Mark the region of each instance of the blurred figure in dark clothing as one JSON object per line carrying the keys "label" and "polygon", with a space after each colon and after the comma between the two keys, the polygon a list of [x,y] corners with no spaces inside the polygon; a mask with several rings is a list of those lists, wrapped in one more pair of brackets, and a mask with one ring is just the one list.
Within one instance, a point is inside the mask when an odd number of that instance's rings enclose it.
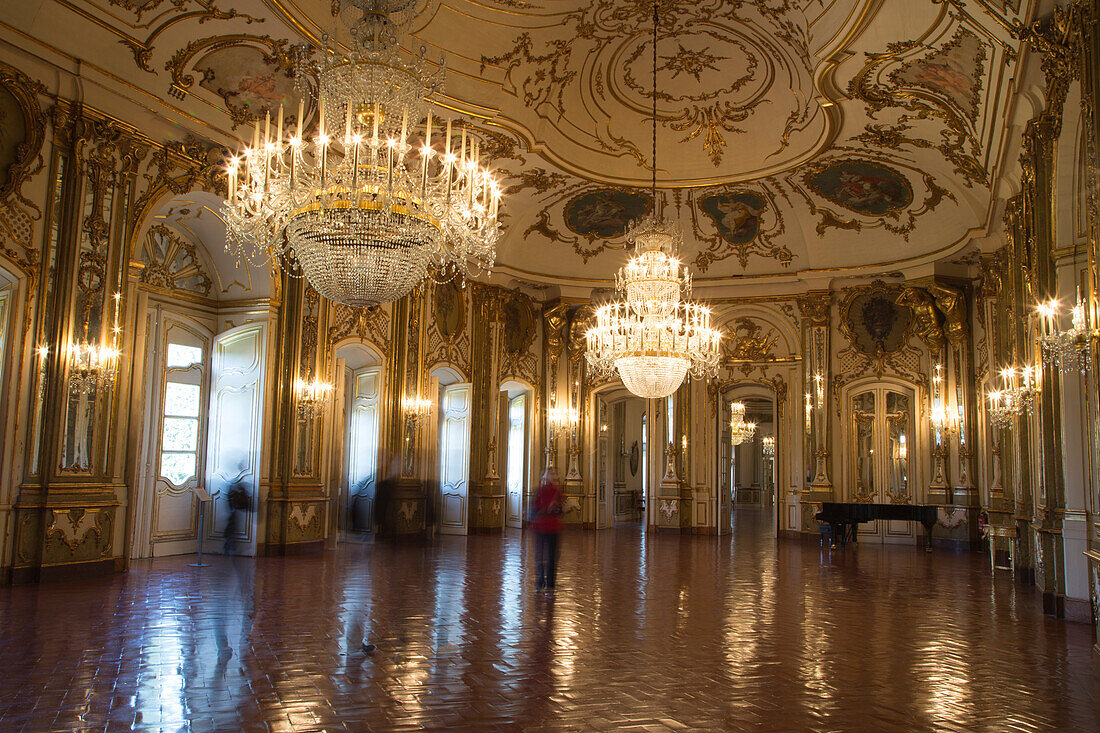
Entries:
{"label": "blurred figure in dark clothing", "polygon": [[251,497],[245,478],[247,471],[247,464],[243,461],[238,464],[237,474],[226,485],[226,498],[228,509],[228,516],[224,530],[224,537],[223,552],[227,555],[233,554],[235,547],[244,519],[244,515],[251,510]]}
{"label": "blurred figure in dark clothing", "polygon": [[391,525],[392,510],[391,506],[395,493],[400,466],[400,461],[399,457],[393,457],[385,474],[377,483],[375,488],[374,509],[374,521],[378,536],[389,536],[393,529]]}
{"label": "blurred figure in dark clothing", "polygon": [[556,582],[556,571],[560,532],[562,528],[562,496],[556,473],[551,469],[547,469],[543,475],[531,509],[531,526],[535,533],[536,553],[537,589],[553,590]]}

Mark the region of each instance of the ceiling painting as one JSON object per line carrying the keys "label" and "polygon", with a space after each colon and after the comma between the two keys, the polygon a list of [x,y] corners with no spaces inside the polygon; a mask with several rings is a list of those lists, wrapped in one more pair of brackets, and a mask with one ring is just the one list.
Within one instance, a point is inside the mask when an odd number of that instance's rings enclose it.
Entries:
{"label": "ceiling painting", "polygon": [[913,200],[912,188],[907,179],[897,171],[881,165],[856,161],[840,161],[832,164],[808,176],[807,181],[812,190],[824,198],[859,214],[874,217],[878,217],[904,210]]}
{"label": "ceiling painting", "polygon": [[627,191],[612,189],[600,189],[578,195],[564,205],[564,221],[569,230],[590,240],[621,237],[625,234],[629,225],[649,212],[652,207],[649,196]]}
{"label": "ceiling painting", "polygon": [[974,33],[961,27],[950,42],[919,59],[904,65],[889,76],[898,86],[919,87],[943,97],[961,111],[972,121],[978,116],[980,100],[979,95],[983,79],[983,63],[987,54],[986,48]]}
{"label": "ceiling painting", "polygon": [[784,223],[771,196],[762,191],[716,189],[707,189],[691,195],[691,234],[701,245],[692,263],[703,273],[711,272],[711,264],[734,257],[742,269],[747,266],[751,255],[772,259],[787,267],[796,256],[788,247],[776,243],[776,237],[784,233]]}

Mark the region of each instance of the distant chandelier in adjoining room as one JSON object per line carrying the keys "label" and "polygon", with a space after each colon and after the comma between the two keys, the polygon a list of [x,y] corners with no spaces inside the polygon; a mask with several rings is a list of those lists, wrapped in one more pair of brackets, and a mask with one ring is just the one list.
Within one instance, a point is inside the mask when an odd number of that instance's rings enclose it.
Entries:
{"label": "distant chandelier in adjoining room", "polygon": [[395,29],[412,17],[417,0],[341,0],[342,11],[353,5],[362,15],[350,25],[351,51],[345,53],[333,43],[317,57],[299,57],[297,74],[300,85],[314,79],[317,87],[308,90],[317,102],[318,124],[316,138],[305,140],[304,103],[300,102],[293,130],[284,141],[282,107],[273,126],[270,116],[255,128],[251,146],[228,162],[229,194],[224,213],[230,246],[248,260],[279,260],[295,275],[298,268],[321,296],[360,308],[398,300],[429,276],[443,281],[456,275],[475,276],[493,267],[500,228],[497,218],[501,189],[482,163],[479,143],[463,129],[453,134],[451,122],[433,124],[429,98],[442,88],[445,72],[443,60],[430,72],[421,53],[413,62],[401,58]]}
{"label": "distant chandelier in adjoining room", "polygon": [[745,405],[741,402],[735,401],[730,404],[731,412],[731,421],[730,425],[731,443],[736,446],[753,439],[757,426],[755,422],[745,421]]}
{"label": "distant chandelier in adjoining room", "polygon": [[[586,334],[586,357],[590,372],[599,377],[611,377],[616,371],[629,392],[645,398],[665,398],[680,387],[689,371],[695,377],[713,376],[718,369],[720,333],[710,327],[710,312],[706,307],[687,301],[691,291],[691,276],[675,256],[682,244],[682,232],[654,215],[635,223],[627,233],[627,240],[635,245],[635,254],[617,273],[616,284],[621,300],[597,308],[594,325]],[[653,134],[651,194],[656,208],[656,86],[657,6],[653,5]]]}

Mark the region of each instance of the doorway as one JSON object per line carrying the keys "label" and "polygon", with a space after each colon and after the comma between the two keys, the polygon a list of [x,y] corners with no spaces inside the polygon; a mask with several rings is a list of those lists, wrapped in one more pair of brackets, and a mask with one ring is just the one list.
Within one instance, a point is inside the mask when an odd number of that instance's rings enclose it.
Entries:
{"label": "doorway", "polygon": [[506,527],[523,528],[525,510],[532,482],[531,471],[531,441],[530,418],[532,400],[530,388],[518,382],[511,381],[501,384],[500,402],[502,417],[499,433],[504,436],[506,505],[505,521]]}
{"label": "doorway", "polygon": [[444,383],[445,379],[457,379],[449,369],[439,379],[439,441],[440,533],[466,535],[468,528],[469,486],[469,458],[472,398],[472,384],[466,382]]}
{"label": "doorway", "polygon": [[[847,501],[871,503],[906,503],[912,500],[912,464],[909,453],[913,450],[914,394],[912,389],[892,384],[876,384],[851,389],[847,402],[849,433],[847,454],[851,493]],[[915,542],[914,522],[888,520],[860,524],[859,538],[886,542]]]}
{"label": "doorway", "polygon": [[[718,477],[717,510],[719,533],[729,533],[739,524],[765,525],[778,530],[777,489],[779,482],[779,464],[780,452],[787,449],[780,437],[774,393],[765,386],[752,384],[733,384],[720,391],[718,411],[717,473]],[[731,406],[735,401],[744,405],[744,421],[756,425],[753,434],[735,445],[730,423],[733,416]]]}
{"label": "doorway", "polygon": [[373,528],[374,495],[378,477],[382,403],[381,399],[382,377],[381,356],[373,349],[361,343],[345,343],[336,348],[337,384],[334,415],[338,418],[334,434],[344,436],[339,444],[342,450],[334,457],[337,491],[333,501],[337,528],[341,533],[370,532]]}
{"label": "doorway", "polygon": [[651,482],[647,478],[648,469],[647,402],[621,388],[597,395],[603,416],[598,427],[599,443],[603,452],[599,457],[599,470],[597,474],[601,478],[602,496],[599,527],[637,524],[644,529],[648,491]]}

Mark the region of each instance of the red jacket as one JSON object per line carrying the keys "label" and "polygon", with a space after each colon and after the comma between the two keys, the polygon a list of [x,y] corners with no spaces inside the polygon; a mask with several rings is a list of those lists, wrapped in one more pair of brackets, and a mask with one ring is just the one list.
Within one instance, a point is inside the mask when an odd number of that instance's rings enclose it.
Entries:
{"label": "red jacket", "polygon": [[560,488],[552,481],[548,480],[541,484],[534,499],[534,516],[531,527],[538,533],[556,533],[561,531],[562,497]]}

